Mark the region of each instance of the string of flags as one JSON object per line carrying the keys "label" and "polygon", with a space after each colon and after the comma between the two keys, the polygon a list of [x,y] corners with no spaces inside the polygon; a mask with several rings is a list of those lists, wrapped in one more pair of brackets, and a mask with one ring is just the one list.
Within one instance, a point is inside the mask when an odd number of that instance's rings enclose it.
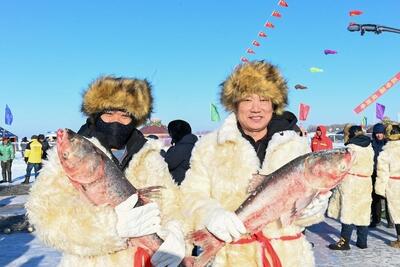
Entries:
{"label": "string of flags", "polygon": [[[258,32],[257,37],[259,39],[254,39],[251,44],[252,44],[252,47],[249,47],[245,50],[247,55],[255,55],[256,53],[255,48],[260,47],[261,45],[261,39],[265,39],[269,35],[264,31],[267,29],[274,29],[275,25],[272,23],[271,18],[275,18],[278,19],[282,18],[282,14],[280,10],[273,10],[271,14],[265,23],[264,26],[266,29],[263,30]],[[288,7],[288,3],[284,0],[279,0],[277,4],[280,8],[286,8]],[[240,60],[242,61],[240,62],[249,62],[249,60],[246,56],[242,56]]]}

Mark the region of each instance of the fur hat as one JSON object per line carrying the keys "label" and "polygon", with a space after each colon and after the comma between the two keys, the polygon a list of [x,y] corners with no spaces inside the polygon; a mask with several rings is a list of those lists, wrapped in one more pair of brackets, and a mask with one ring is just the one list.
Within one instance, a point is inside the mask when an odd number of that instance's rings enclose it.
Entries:
{"label": "fur hat", "polygon": [[89,85],[89,87],[83,95],[83,102],[80,110],[86,115],[89,116],[108,110],[121,110],[129,113],[138,121],[137,125],[143,124],[151,115],[153,99],[151,93],[151,84],[146,80],[135,79],[119,77],[105,76],[97,79]]}
{"label": "fur hat", "polygon": [[344,131],[344,144],[347,144],[351,138],[355,137],[356,136],[363,135],[364,133],[361,126],[357,125],[355,125],[347,124],[344,128],[343,133]]}
{"label": "fur hat", "polygon": [[397,124],[388,124],[386,127],[386,133],[385,135],[388,140],[393,141],[400,140],[400,126]]}
{"label": "fur hat", "polygon": [[277,67],[269,63],[262,61],[253,61],[248,63],[244,63],[238,66],[232,73],[221,85],[221,94],[220,96],[221,102],[228,111],[235,111],[238,103],[246,97],[252,94],[256,94],[262,97],[268,98],[273,102],[274,110],[279,116],[283,111],[288,102],[288,89],[286,81],[281,75],[278,70]]}

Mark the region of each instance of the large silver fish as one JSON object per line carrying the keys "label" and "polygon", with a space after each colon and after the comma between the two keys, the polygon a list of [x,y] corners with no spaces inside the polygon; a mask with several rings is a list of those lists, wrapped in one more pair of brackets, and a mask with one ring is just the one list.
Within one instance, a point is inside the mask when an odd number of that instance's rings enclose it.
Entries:
{"label": "large silver fish", "polygon": [[[337,185],[343,180],[350,169],[352,162],[352,154],[345,148],[311,153],[301,156],[293,160],[271,174],[266,176],[262,175],[255,175],[252,180],[249,189],[249,196],[240,206],[235,212],[244,224],[247,230],[248,234],[252,235],[259,232],[268,224],[279,219],[284,226],[291,224],[311,202],[317,195],[326,193]],[[189,236],[193,243],[203,248],[203,252],[195,259],[194,266],[205,266],[210,263],[219,250],[226,244],[223,241],[219,240],[206,229],[193,232]]]}

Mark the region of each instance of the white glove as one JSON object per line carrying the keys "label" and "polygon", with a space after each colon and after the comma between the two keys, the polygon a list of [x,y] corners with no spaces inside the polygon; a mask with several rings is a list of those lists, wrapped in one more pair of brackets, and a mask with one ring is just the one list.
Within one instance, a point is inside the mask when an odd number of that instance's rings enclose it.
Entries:
{"label": "white glove", "polygon": [[138,195],[134,194],[126,200],[115,207],[115,211],[117,215],[117,223],[116,227],[119,236],[124,238],[133,237],[138,237],[155,233],[160,229],[160,211],[156,203],[151,203],[138,207],[134,207],[136,204],[138,199]]}
{"label": "white glove", "polygon": [[185,255],[185,246],[184,235],[182,231],[182,226],[179,222],[175,221],[171,221],[166,224],[164,229],[157,233],[161,237],[165,240],[164,241],[152,257],[150,262],[156,267],[175,267],[179,265],[183,259]]}
{"label": "white glove", "polygon": [[304,209],[299,218],[300,219],[311,217],[315,215],[320,214],[325,212],[328,206],[330,196],[332,195],[332,192],[328,191],[327,193],[321,194],[314,198],[310,204]]}
{"label": "white glove", "polygon": [[242,221],[238,217],[235,213],[226,210],[221,207],[215,207],[209,214],[205,221],[205,225],[208,230],[219,239],[228,243],[233,241],[239,239],[241,235],[246,233],[246,229]]}

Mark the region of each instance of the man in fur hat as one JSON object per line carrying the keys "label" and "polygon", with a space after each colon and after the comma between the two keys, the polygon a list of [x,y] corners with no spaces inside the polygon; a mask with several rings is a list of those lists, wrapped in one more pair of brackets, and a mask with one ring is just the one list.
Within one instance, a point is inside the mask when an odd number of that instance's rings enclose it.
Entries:
{"label": "man in fur hat", "polygon": [[391,242],[390,245],[395,248],[400,248],[400,126],[397,124],[390,124],[386,126],[386,138],[388,141],[379,155],[377,169],[377,176],[375,184],[375,193],[386,198],[391,216],[395,225],[397,236],[397,240]]}
{"label": "man in fur hat", "polygon": [[301,137],[295,132],[297,119],[294,114],[283,110],[287,104],[287,84],[275,66],[263,61],[256,61],[239,65],[221,86],[221,101],[228,111],[232,112],[225,120],[218,130],[200,139],[196,144],[192,154],[191,166],[181,187],[183,211],[186,221],[187,231],[200,229],[205,227],[214,235],[227,243],[217,254],[213,266],[263,266],[268,261],[279,262],[284,266],[314,266],[314,259],[311,246],[302,233],[306,226],[322,221],[326,210],[329,193],[315,200],[304,212],[301,218],[289,226],[283,227],[279,221],[268,224],[263,230],[264,240],[272,245],[274,251],[263,251],[268,244],[264,244],[262,240],[255,239],[241,243],[242,237],[246,230],[243,224],[234,212],[248,196],[247,190],[253,175],[258,173],[269,174],[300,155],[310,152],[310,148],[305,137]]}
{"label": "man in fur hat", "polygon": [[[136,193],[115,208],[108,206],[95,206],[82,199],[67,178],[61,166],[55,149],[48,152],[48,160],[32,188],[26,206],[30,222],[34,225],[39,238],[47,244],[63,252],[61,266],[142,266],[142,260],[149,259],[142,248],[128,247],[127,240],[131,237],[139,237],[160,231],[160,219],[164,242],[156,253],[152,256],[151,261],[155,266],[177,266],[185,254],[185,246],[183,234],[177,221],[172,220],[177,214],[179,197],[176,185],[174,184],[163,159],[160,155],[161,143],[156,140],[146,140],[136,127],[142,124],[150,115],[152,107],[151,85],[145,80],[109,77],[99,77],[93,82],[83,96],[82,112],[89,117],[78,133],[86,137],[105,152],[125,174],[128,180],[137,188],[152,186],[164,186],[160,198],[154,203],[134,208],[138,198]],[[151,262],[146,262],[147,267]]]}
{"label": "man in fur hat", "polygon": [[339,186],[335,189],[330,201],[328,209],[328,216],[339,220],[342,225],[340,240],[338,242],[328,245],[331,250],[350,250],[349,244],[354,226],[357,228],[357,239],[356,246],[362,249],[367,248],[368,225],[370,224],[370,219],[372,184],[371,178],[373,171],[373,161],[374,153],[371,144],[371,139],[365,135],[360,125],[347,125],[344,130],[344,142],[346,146],[352,150],[355,157],[351,168],[347,176]]}

